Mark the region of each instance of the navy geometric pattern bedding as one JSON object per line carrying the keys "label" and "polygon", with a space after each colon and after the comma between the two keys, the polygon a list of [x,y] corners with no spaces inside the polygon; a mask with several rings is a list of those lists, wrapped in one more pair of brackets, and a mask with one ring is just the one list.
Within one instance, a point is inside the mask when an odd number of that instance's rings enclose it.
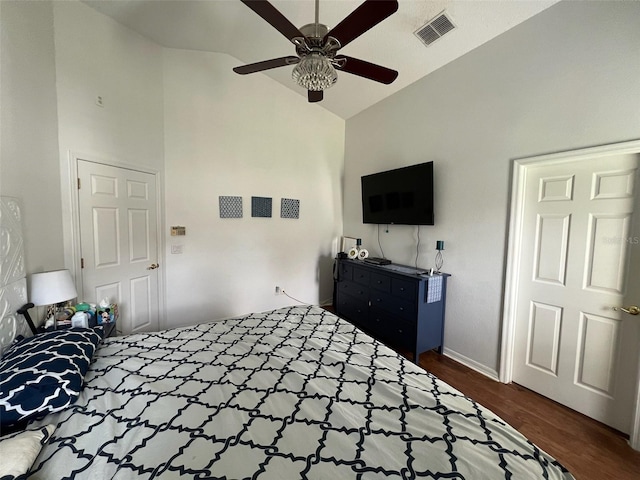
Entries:
{"label": "navy geometric pattern bedding", "polygon": [[96,348],[102,337],[102,331],[82,328],[70,328],[70,329],[47,332],[23,339],[6,350],[0,362],[0,426],[6,427],[31,418],[40,418],[46,414],[62,410],[75,401],[82,389],[84,377]]}
{"label": "navy geometric pattern bedding", "polygon": [[57,429],[34,463],[31,479],[178,479],[392,479],[429,478],[482,479],[573,479],[564,468],[498,417],[349,324],[318,307],[292,307],[214,323],[107,339],[97,351],[86,377],[87,384],[76,403],[67,410],[47,417],[41,423],[58,423]]}

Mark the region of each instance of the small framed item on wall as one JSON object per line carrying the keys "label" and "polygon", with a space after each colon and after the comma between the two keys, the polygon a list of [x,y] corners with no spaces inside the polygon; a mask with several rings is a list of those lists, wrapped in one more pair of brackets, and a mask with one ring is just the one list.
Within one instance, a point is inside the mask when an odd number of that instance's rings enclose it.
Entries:
{"label": "small framed item on wall", "polygon": [[299,219],[300,209],[300,200],[287,198],[281,198],[281,218]]}
{"label": "small framed item on wall", "polygon": [[219,196],[219,214],[220,218],[243,218],[243,204],[241,196]]}
{"label": "small framed item on wall", "polygon": [[268,197],[252,197],[251,212],[252,210],[252,217],[272,218],[272,198]]}

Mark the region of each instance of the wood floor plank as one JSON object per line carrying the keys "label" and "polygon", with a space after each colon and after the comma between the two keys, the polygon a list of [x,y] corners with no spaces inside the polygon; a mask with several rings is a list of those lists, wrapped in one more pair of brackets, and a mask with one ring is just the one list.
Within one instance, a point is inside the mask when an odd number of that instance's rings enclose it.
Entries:
{"label": "wood floor plank", "polygon": [[579,480],[640,480],[640,452],[632,450],[624,435],[609,427],[516,384],[501,384],[447,357],[432,351],[421,354],[419,364],[424,368],[463,393],[491,410],[564,465]]}

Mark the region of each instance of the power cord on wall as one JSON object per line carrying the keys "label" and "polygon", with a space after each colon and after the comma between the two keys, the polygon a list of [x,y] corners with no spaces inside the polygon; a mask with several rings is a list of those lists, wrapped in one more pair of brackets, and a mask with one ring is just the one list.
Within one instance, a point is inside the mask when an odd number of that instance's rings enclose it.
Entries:
{"label": "power cord on wall", "polygon": [[419,254],[420,240],[421,242],[420,235],[420,225],[418,225],[417,228],[417,238],[416,251],[415,264],[415,268],[418,269],[418,260]]}
{"label": "power cord on wall", "polygon": [[307,303],[295,298],[290,295],[283,289],[282,292],[282,294],[295,301],[299,303],[304,305],[313,306],[314,304]]}
{"label": "power cord on wall", "polygon": [[[383,247],[382,249],[380,238],[380,224],[378,224],[377,227],[377,234],[378,244],[380,249],[381,255],[382,258],[386,258],[384,254]],[[386,231],[388,234],[388,225]]]}

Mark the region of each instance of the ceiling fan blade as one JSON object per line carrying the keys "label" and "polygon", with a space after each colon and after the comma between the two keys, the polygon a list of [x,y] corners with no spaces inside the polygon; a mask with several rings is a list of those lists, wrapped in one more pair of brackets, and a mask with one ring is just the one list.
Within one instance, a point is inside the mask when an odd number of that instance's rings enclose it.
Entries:
{"label": "ceiling fan blade", "polygon": [[317,91],[308,90],[308,102],[312,103],[319,102],[323,99],[323,90]]}
{"label": "ceiling fan blade", "polygon": [[364,0],[366,1],[357,8],[330,31],[325,36],[323,40],[323,44],[327,42],[328,37],[332,37],[339,41],[341,47],[343,47],[398,10],[398,0]]}
{"label": "ceiling fan blade", "polygon": [[267,0],[241,0],[242,2],[276,29],[290,41],[297,37],[304,37],[300,30],[296,27]]}
{"label": "ceiling fan blade", "polygon": [[293,56],[284,57],[258,62],[233,68],[233,72],[243,75],[280,67],[290,65],[296,64],[301,60],[297,57]]}
{"label": "ceiling fan blade", "polygon": [[394,70],[358,59],[342,55],[336,55],[335,60],[345,59],[344,63],[340,62],[336,65],[336,69],[385,84],[390,84],[397,78],[398,72]]}

